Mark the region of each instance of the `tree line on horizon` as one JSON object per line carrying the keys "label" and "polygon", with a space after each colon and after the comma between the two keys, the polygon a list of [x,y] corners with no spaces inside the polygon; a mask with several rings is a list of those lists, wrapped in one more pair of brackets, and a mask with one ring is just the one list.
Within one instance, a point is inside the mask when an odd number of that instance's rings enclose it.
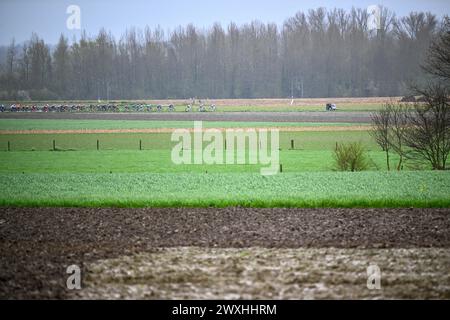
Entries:
{"label": "tree line on horizon", "polygon": [[113,100],[124,99],[207,98],[347,97],[398,96],[408,94],[411,83],[427,83],[427,75],[422,72],[421,65],[425,59],[431,42],[443,24],[433,13],[413,12],[400,18],[386,8],[381,8],[378,30],[369,30],[367,10],[354,8],[348,12],[342,9],[327,10],[320,8],[305,13],[299,12],[285,21],[281,28],[274,24],[255,21],[239,26],[232,22],[225,28],[217,23],[207,29],[200,29],[191,24],[176,29],[166,35],[161,28],[138,30],[134,28],[129,29],[117,40],[103,28],[96,37],[88,37],[84,32],[80,39],[71,42],[62,35],[53,50],[38,35],[33,33],[30,40],[18,47],[13,40],[7,50],[6,59],[0,66],[0,100],[106,99]]}

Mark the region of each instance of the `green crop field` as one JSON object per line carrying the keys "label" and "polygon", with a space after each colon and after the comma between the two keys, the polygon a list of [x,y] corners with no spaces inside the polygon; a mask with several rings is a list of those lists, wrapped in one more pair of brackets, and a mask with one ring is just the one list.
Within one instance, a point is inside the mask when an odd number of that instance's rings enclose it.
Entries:
{"label": "green crop field", "polygon": [[316,173],[286,173],[268,177],[255,173],[200,174],[196,173],[165,173],[87,174],[0,174],[0,182],[5,187],[0,194],[0,206],[111,206],[130,207],[153,206],[205,206],[220,207],[238,205],[242,206],[263,207],[281,206],[286,207],[400,207],[404,206],[427,207],[448,207],[450,203],[448,191],[450,187],[450,172],[362,172],[356,173],[330,172]]}
{"label": "green crop field", "polygon": [[[273,176],[260,176],[261,165],[177,165],[171,162],[171,149],[176,143],[171,141],[170,133],[47,134],[0,134],[0,179],[2,187],[0,194],[0,206],[178,206],[230,206],[234,205],[270,207],[276,206],[325,207],[450,207],[450,172],[414,171],[415,167],[406,166],[403,172],[386,172],[385,155],[375,143],[367,131],[314,131],[310,132],[280,132],[280,160],[283,172]],[[140,128],[191,127],[191,122],[122,121],[30,120],[3,120],[1,128],[11,130],[44,129],[111,128],[128,128],[134,124]],[[334,171],[333,150],[336,143],[360,141],[367,152],[368,171],[356,173]],[[204,127],[233,127],[233,123],[204,123]],[[271,126],[272,123],[241,123],[249,126]],[[318,125],[297,123],[297,126]],[[398,159],[392,155],[393,164]],[[290,147],[294,140],[294,150]]]}

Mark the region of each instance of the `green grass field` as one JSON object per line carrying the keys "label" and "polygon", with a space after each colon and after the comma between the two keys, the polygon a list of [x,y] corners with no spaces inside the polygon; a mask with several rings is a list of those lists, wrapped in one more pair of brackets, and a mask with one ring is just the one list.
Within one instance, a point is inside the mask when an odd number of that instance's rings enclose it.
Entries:
{"label": "green grass field", "polygon": [[[156,121],[126,120],[70,120],[32,119],[0,119],[0,130],[68,130],[91,129],[146,129],[169,128],[194,128],[193,121]],[[348,123],[296,122],[244,122],[210,121],[203,121],[203,128],[215,128],[254,127],[258,128],[271,127],[307,127],[330,126],[350,126],[356,124]],[[366,124],[357,124],[361,126]]]}
{"label": "green grass field", "polygon": [[[172,164],[169,150],[160,149],[139,151],[129,150],[116,151],[112,150],[106,151],[76,151],[57,152],[45,151],[1,152],[2,164],[0,168],[0,173],[120,173],[229,173],[256,173],[260,171],[261,165],[180,165]],[[280,161],[284,172],[296,172],[333,171],[333,151],[321,150],[280,150]],[[373,151],[368,153],[369,171],[375,171],[385,169],[385,160],[383,152]]]}
{"label": "green grass field", "polygon": [[[9,141],[11,151],[47,151],[52,149],[54,140],[57,147],[61,150],[74,150],[78,151],[87,150],[96,150],[97,140],[99,140],[100,150],[139,150],[139,141],[142,141],[142,148],[146,150],[165,149],[171,149],[175,143],[170,141],[171,133],[102,133],[100,134],[12,134],[0,135],[0,150],[6,151],[8,146]],[[280,132],[280,147],[282,150],[291,148],[291,140],[294,140],[294,148],[300,150],[323,150],[332,151],[336,142],[342,142],[359,141],[365,145],[368,150],[378,150],[377,146],[367,131],[319,131],[315,132]]]}
{"label": "green grass field", "polygon": [[[284,171],[274,176],[265,177],[258,174],[262,165],[174,165],[170,157],[172,148],[175,144],[167,133],[61,134],[0,134],[0,178],[2,189],[0,193],[0,205],[7,206],[172,206],[230,206],[234,205],[264,207],[284,206],[307,207],[450,207],[450,172],[413,171],[407,166],[403,172],[386,172],[385,158],[367,131],[317,131],[311,132],[280,132],[280,161]],[[336,143],[360,141],[367,151],[368,171],[356,173],[344,172],[334,172],[333,149]],[[128,123],[110,121],[106,123],[95,121],[85,124],[74,122],[73,126],[86,125],[93,129],[103,125],[115,128]],[[36,123],[30,123],[26,120],[15,120],[8,130],[20,130]],[[58,120],[47,120],[39,128],[60,128],[64,123]],[[158,127],[170,127],[168,123],[149,123],[143,124]],[[208,127],[227,127],[228,123],[208,123]],[[51,151],[54,139],[57,151]],[[291,140],[295,141],[295,149],[291,150]],[[100,150],[95,149],[99,139]],[[143,150],[138,149],[141,140]],[[189,123],[178,124],[189,127]],[[8,141],[11,151],[7,151]],[[393,164],[397,158],[393,156]]]}

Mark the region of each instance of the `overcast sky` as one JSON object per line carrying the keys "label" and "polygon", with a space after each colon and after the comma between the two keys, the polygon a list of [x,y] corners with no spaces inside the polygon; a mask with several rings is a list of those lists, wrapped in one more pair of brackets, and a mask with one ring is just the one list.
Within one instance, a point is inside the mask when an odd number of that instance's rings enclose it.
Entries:
{"label": "overcast sky", "polygon": [[381,4],[396,12],[397,15],[405,15],[412,11],[429,11],[438,15],[450,14],[450,0],[363,0],[359,1],[349,0],[238,0],[129,0],[0,0],[0,45],[8,44],[14,36],[17,43],[29,39],[33,31],[50,43],[56,43],[59,36],[62,32],[71,39],[75,36],[79,36],[80,31],[67,29],[66,22],[70,15],[66,13],[68,5],[78,5],[81,11],[81,30],[85,30],[90,35],[95,35],[102,26],[117,38],[128,28],[132,26],[143,28],[147,25],[153,27],[160,25],[166,31],[170,30],[179,25],[186,26],[189,22],[201,28],[210,26],[215,22],[219,22],[225,25],[232,21],[241,24],[257,19],[263,22],[274,22],[281,25],[286,18],[301,10],[306,12],[310,9],[320,7],[349,9],[353,6],[366,9],[371,4]]}

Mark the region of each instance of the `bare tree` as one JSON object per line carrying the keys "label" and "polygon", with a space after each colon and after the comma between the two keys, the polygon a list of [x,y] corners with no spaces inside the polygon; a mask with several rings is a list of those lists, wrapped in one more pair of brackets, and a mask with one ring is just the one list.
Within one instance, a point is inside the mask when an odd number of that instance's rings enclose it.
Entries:
{"label": "bare tree", "polygon": [[391,110],[388,108],[383,108],[376,112],[371,115],[373,127],[372,131],[370,132],[372,136],[380,147],[382,148],[386,155],[386,163],[388,171],[390,170],[390,161],[389,157],[390,145],[389,140],[390,134],[389,136],[391,114]]}
{"label": "bare tree", "polygon": [[415,103],[414,112],[408,116],[409,127],[405,138],[406,145],[411,149],[407,155],[410,158],[418,160],[425,160],[429,162],[434,170],[445,170],[448,156],[450,149],[450,108],[449,103],[450,85],[450,19],[447,15],[443,21],[442,26],[437,36],[428,49],[428,54],[426,62],[422,67],[429,75],[433,76],[436,80],[425,89],[421,89],[417,87],[412,88],[416,93],[422,95],[424,99],[425,103]]}
{"label": "bare tree", "polygon": [[408,130],[408,121],[409,107],[403,104],[399,104],[392,102],[390,102],[385,104],[383,108],[372,114],[373,129],[371,133],[378,145],[385,151],[386,155],[387,168],[390,170],[390,162],[389,153],[391,150],[399,156],[399,160],[396,167],[397,171],[403,169],[403,164],[406,152],[405,147],[405,136]]}
{"label": "bare tree", "polygon": [[450,17],[445,17],[443,22],[443,26],[436,39],[432,43],[429,49],[428,53],[427,62],[423,65],[423,69],[428,73],[441,79],[441,80],[450,81]]}
{"label": "bare tree", "polygon": [[61,35],[57,46],[55,51],[53,55],[54,71],[55,86],[54,87],[57,93],[61,96],[67,95],[67,89],[69,74],[70,74],[69,67],[69,48],[67,39],[62,35]]}
{"label": "bare tree", "polygon": [[10,75],[12,75],[14,71],[14,66],[16,62],[16,57],[17,51],[14,37],[10,45],[7,50],[7,55],[6,59],[7,67],[7,73]]}
{"label": "bare tree", "polygon": [[399,160],[397,166],[397,170],[401,170],[403,167],[403,163],[405,156],[405,137],[407,133],[409,124],[408,121],[409,109],[407,105],[403,104],[399,104],[389,103],[387,107],[390,111],[390,117],[389,144],[393,151],[399,155]]}
{"label": "bare tree", "polygon": [[[439,29],[443,30],[436,39],[430,54],[430,64],[449,75],[449,23],[447,17],[442,25],[438,25],[436,17],[429,13],[412,13],[405,17],[397,17],[385,8],[381,8],[380,25],[376,32],[369,30],[367,22],[368,15],[367,10],[354,8],[350,10],[318,8],[307,13],[299,12],[284,22],[282,29],[272,23],[252,22],[238,26],[232,22],[225,30],[219,23],[209,28],[198,28],[192,25],[176,28],[165,35],[159,27],[153,31],[130,28],[116,40],[105,29],[90,38],[84,31],[78,40],[60,39],[55,51],[50,51],[50,46],[36,35],[24,44],[24,50],[14,55],[14,50],[10,50],[0,69],[0,91],[12,96],[20,90],[39,91],[50,88],[61,98],[90,99],[103,98],[122,99],[173,98],[202,97],[229,98],[324,97],[398,96],[407,94],[407,83],[424,83],[426,79],[419,66],[427,52],[430,42]],[[15,77],[10,76],[12,68]]]}
{"label": "bare tree", "polygon": [[449,89],[440,85],[431,85],[426,90],[422,90],[421,94],[425,97],[425,103],[415,105],[414,110],[408,117],[409,127],[405,136],[405,143],[410,149],[406,157],[417,160],[425,160],[429,162],[434,170],[445,170],[447,160],[450,150],[450,118],[449,93]]}

